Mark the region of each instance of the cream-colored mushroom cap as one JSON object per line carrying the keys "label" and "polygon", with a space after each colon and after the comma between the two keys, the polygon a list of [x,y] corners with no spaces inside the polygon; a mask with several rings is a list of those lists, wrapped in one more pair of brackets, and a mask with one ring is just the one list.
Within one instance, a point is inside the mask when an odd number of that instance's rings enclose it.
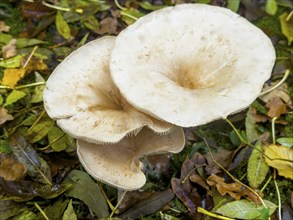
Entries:
{"label": "cream-colored mushroom cap", "polygon": [[114,145],[101,145],[85,142],[87,141],[78,140],[78,145],[77,152],[80,161],[88,173],[92,175],[96,179],[107,183],[113,186],[127,190],[133,190],[141,188],[145,183],[146,179],[144,174],[142,171],[142,163],[138,160],[142,156],[150,154],[156,154],[164,152],[168,152],[177,153],[183,149],[185,142],[184,134],[182,129],[176,126],[171,132],[165,135],[160,135],[147,128],[143,128],[136,136],[126,137],[118,143]]}
{"label": "cream-colored mushroom cap", "polygon": [[270,77],[275,58],[274,48],[269,38],[259,29],[243,18],[228,9],[202,4],[183,4],[172,7],[168,7],[151,13],[141,18],[118,35],[111,56],[110,67],[113,80],[127,101],[139,109],[151,115],[183,127],[195,126],[207,123],[219,118],[226,118],[229,114],[237,112],[250,105],[260,92],[265,81]]}
{"label": "cream-colored mushroom cap", "polygon": [[111,143],[119,141],[127,134],[137,132],[144,126],[148,126],[156,132],[166,132],[173,126],[168,123],[163,122],[148,116],[144,113],[140,112],[126,102],[119,92],[117,88],[113,83],[109,71],[109,59],[110,53],[114,45],[115,37],[105,37],[94,41],[85,45],[70,55],[56,68],[47,81],[44,93],[44,102],[45,108],[49,116],[57,121],[58,125],[66,132],[70,134],[74,137],[95,143],[106,142]]}

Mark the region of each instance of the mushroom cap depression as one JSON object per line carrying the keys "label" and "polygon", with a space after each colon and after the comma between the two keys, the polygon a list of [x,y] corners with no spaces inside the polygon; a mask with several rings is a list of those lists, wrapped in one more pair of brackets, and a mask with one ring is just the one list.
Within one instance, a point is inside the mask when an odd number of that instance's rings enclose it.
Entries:
{"label": "mushroom cap depression", "polygon": [[201,125],[220,118],[226,118],[229,114],[237,112],[249,106],[257,97],[260,92],[265,81],[270,77],[275,59],[275,54],[273,46],[269,38],[259,29],[245,19],[228,9],[202,4],[183,4],[172,7],[168,7],[151,13],[143,17],[120,33],[116,38],[115,45],[111,55],[110,66],[112,79],[128,102],[140,110],[146,113],[179,126],[187,127]]}
{"label": "mushroom cap depression", "polygon": [[122,139],[126,134],[138,132],[143,126],[148,126],[155,131],[159,133],[167,132],[173,125],[148,116],[129,105],[119,92],[117,88],[112,81],[109,71],[109,59],[111,51],[114,45],[115,37],[105,37],[93,41],[83,46],[68,56],[54,71],[48,79],[44,93],[44,102],[45,108],[49,116],[57,121],[57,124],[66,132],[76,138],[95,143],[113,143]]}
{"label": "mushroom cap depression", "polygon": [[126,137],[116,144],[95,144],[80,140],[77,141],[78,146],[77,151],[79,159],[82,164],[88,173],[92,175],[96,179],[107,183],[113,186],[127,190],[133,190],[141,188],[145,184],[146,178],[142,170],[142,164],[139,160],[139,158],[145,155],[166,152],[177,153],[183,149],[185,142],[184,134],[182,128],[174,127],[170,133],[163,135],[155,133],[147,128],[143,128],[136,136]]}

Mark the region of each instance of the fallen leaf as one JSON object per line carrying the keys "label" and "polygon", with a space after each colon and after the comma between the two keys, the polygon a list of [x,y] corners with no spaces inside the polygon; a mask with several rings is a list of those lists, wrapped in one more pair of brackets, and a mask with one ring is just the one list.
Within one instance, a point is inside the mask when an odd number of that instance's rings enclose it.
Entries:
{"label": "fallen leaf", "polygon": [[[222,149],[217,152],[213,152],[213,154],[214,160],[221,164],[224,168],[227,168],[231,162],[231,158],[233,153],[232,151],[224,150],[226,149]],[[221,169],[212,159],[210,152],[205,155],[208,164],[205,168],[206,172],[206,174],[211,175],[209,174],[214,174],[218,173],[222,171]]]}
{"label": "fallen leaf", "polygon": [[[39,85],[34,88],[34,91],[31,98],[31,103],[37,103],[43,101],[43,92],[45,88],[45,85]],[[36,83],[37,82],[45,82],[45,81],[41,75],[37,72],[35,72]]]}
{"label": "fallen leaf", "polygon": [[249,143],[251,143],[257,140],[259,136],[259,134],[256,128],[256,122],[255,118],[253,114],[253,109],[251,106],[248,111],[245,119],[246,137]]}
{"label": "fallen leaf", "polygon": [[64,212],[62,219],[63,220],[77,220],[77,216],[76,215],[72,204],[72,200],[70,200],[66,209]]}
{"label": "fallen leaf", "polygon": [[265,11],[270,15],[275,15],[278,9],[278,6],[276,0],[267,0],[265,7]]}
{"label": "fallen leaf", "polygon": [[14,119],[12,115],[8,113],[8,110],[3,107],[0,107],[0,125],[4,124],[6,121],[9,121]]}
{"label": "fallen leaf", "polygon": [[0,66],[6,68],[11,69],[15,68],[19,68],[21,65],[21,64],[23,57],[22,55],[17,55],[15,56],[4,60],[0,60]]}
{"label": "fallen leaf", "polygon": [[58,32],[62,37],[68,40],[71,36],[71,33],[70,28],[66,21],[64,19],[60,11],[58,11],[56,15],[56,19],[55,21]]}
{"label": "fallen leaf", "polygon": [[[261,218],[261,212],[264,208],[264,206],[260,205],[256,205],[256,204],[250,201],[246,200],[238,200],[240,201],[236,201],[230,202],[222,206],[216,210],[216,213],[220,214],[224,216],[232,218],[245,219],[259,219],[260,216]],[[271,202],[270,201],[264,200],[264,202],[268,208],[269,214],[270,215],[275,211],[277,207],[278,206]]]}
{"label": "fallen leaf", "polygon": [[[265,156],[265,160],[269,166],[276,168],[278,170],[278,174],[287,178],[289,178],[293,180],[293,148],[289,148],[281,145],[278,145],[272,144],[264,148],[264,151],[267,156],[266,158]],[[279,160],[275,160],[278,158],[279,159],[291,160],[289,161]]]}
{"label": "fallen leaf", "polygon": [[[2,57],[5,59],[15,56],[17,51],[16,50],[16,39],[11,39],[9,43],[6,45],[2,47]],[[1,27],[1,22],[0,25]]]}
{"label": "fallen leaf", "polygon": [[41,121],[34,126],[28,130],[27,137],[30,143],[34,143],[39,141],[44,138],[53,127],[54,125],[54,121],[48,118],[46,118],[42,121]]}
{"label": "fallen leaf", "polygon": [[[64,212],[65,211],[67,206],[68,206],[69,200],[65,200],[59,199],[58,200],[49,206],[47,207],[43,210],[46,215],[48,218],[49,219],[62,219],[62,216]],[[43,215],[39,214],[39,219],[43,219],[40,217]]]}
{"label": "fallen leaf", "polygon": [[264,181],[269,170],[269,167],[265,161],[265,160],[263,156],[263,149],[264,143],[268,138],[268,134],[266,133],[260,137],[258,142],[256,144],[249,158],[247,168],[247,178],[250,186],[254,188],[258,188],[263,181]]}
{"label": "fallen leaf", "polygon": [[2,177],[7,181],[18,181],[25,177],[27,170],[27,169],[25,165],[15,160],[12,155],[6,156],[1,156],[1,153],[0,155],[1,160],[0,163],[0,177]]}
{"label": "fallen leaf", "polygon": [[45,64],[43,60],[38,58],[34,56],[29,60],[29,61],[26,67],[25,68],[26,72],[29,73],[33,71],[42,71],[48,69],[47,65]]}
{"label": "fallen leaf", "polygon": [[293,137],[281,137],[283,138],[279,138],[275,140],[281,145],[286,146],[284,147],[289,147],[289,148],[293,147]]}
{"label": "fallen leaf", "polygon": [[96,32],[101,35],[108,34],[117,34],[117,27],[118,23],[116,19],[115,18],[107,17],[100,22],[100,27],[98,31]]}
{"label": "fallen leaf", "polygon": [[293,24],[293,19],[291,15],[291,20],[290,18],[287,22],[287,18],[289,14],[286,12],[282,14],[279,17],[280,22],[281,26],[281,28],[283,35],[287,38],[288,42],[288,45],[290,45],[293,40],[293,27],[292,22]]}
{"label": "fallen leaf", "polygon": [[82,201],[95,213],[98,218],[109,217],[108,206],[106,202],[106,201],[101,192],[98,184],[93,181],[87,173],[77,170],[72,170],[68,175],[65,180],[65,184],[67,182],[72,183],[72,187],[71,189],[67,191],[67,196],[71,197],[76,198]]}
{"label": "fallen leaf", "polygon": [[118,217],[124,219],[129,219],[129,218],[133,219],[137,219],[141,216],[152,214],[159,210],[170,201],[174,198],[174,194],[173,194],[172,190],[168,189],[166,190],[161,192],[157,192],[151,193],[151,195],[147,198],[143,199],[131,208]]}
{"label": "fallen leaf", "polygon": [[271,118],[279,117],[283,114],[287,112],[287,107],[285,103],[278,97],[273,97],[268,103],[267,101],[266,107],[269,109],[267,115]]}
{"label": "fallen leaf", "polygon": [[2,84],[14,88],[15,86],[18,82],[20,80],[24,77],[25,73],[25,69],[19,68],[21,69],[5,69],[4,71],[4,75],[2,79]]}
{"label": "fallen leaf", "polygon": [[28,174],[33,180],[46,184],[51,185],[51,174],[50,169],[48,165],[44,159],[39,156],[35,150],[23,137],[18,134],[13,134],[10,138],[10,146],[17,160],[26,166],[28,173]]}
{"label": "fallen leaf", "polygon": [[8,219],[21,213],[22,212],[23,204],[18,203],[10,200],[0,200],[0,213],[1,219]]}
{"label": "fallen leaf", "polygon": [[10,30],[10,26],[6,25],[7,24],[3,21],[0,21],[0,32],[9,32]]}
{"label": "fallen leaf", "polygon": [[12,104],[16,102],[25,96],[26,96],[26,93],[23,92],[18,90],[14,90],[7,96],[4,106],[7,106]]}
{"label": "fallen leaf", "polygon": [[213,186],[215,186],[218,192],[223,196],[227,194],[228,194],[233,198],[236,200],[240,200],[241,196],[241,195],[238,193],[242,191],[242,186],[241,184],[236,182],[230,183],[225,183],[224,180],[225,182],[224,178],[220,177],[216,175],[212,174],[213,175],[210,175],[206,181],[207,181],[208,185]]}

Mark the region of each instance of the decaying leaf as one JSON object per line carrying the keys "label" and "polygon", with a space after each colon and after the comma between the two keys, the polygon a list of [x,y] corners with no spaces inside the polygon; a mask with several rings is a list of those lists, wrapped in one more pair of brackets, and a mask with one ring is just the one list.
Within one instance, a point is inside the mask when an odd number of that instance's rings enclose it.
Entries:
{"label": "decaying leaf", "polygon": [[[264,151],[267,156],[265,160],[269,166],[276,168],[278,170],[278,174],[285,177],[293,180],[293,148],[289,148],[281,145],[279,145],[272,144],[264,148]],[[275,160],[277,159],[284,159],[282,160]]]}
{"label": "decaying leaf", "polygon": [[7,25],[4,21],[0,21],[0,33],[3,32],[9,32],[10,30],[10,26]]}
{"label": "decaying leaf", "polygon": [[2,177],[7,181],[18,181],[22,179],[26,174],[27,169],[25,165],[15,160],[12,155],[7,156],[3,155],[0,154],[0,177]]}
{"label": "decaying leaf", "polygon": [[287,112],[287,107],[285,103],[279,98],[277,97],[275,97],[268,102],[267,102],[266,106],[269,110],[267,115],[271,118],[277,117],[277,118],[281,116],[283,114]]}
{"label": "decaying leaf", "polygon": [[[261,218],[261,212],[263,211],[264,207],[265,206],[260,205],[256,205],[256,204],[250,201],[246,200],[238,200],[240,201],[236,201],[230,202],[222,206],[216,210],[216,212],[230,218],[247,219],[259,219],[260,216]],[[265,200],[264,201],[269,210],[269,215],[270,215],[276,210],[277,206],[273,203],[269,201]]]}
{"label": "decaying leaf", "polygon": [[259,134],[256,128],[256,121],[254,116],[253,113],[252,107],[250,107],[247,113],[247,115],[245,119],[246,135],[246,137],[249,143],[251,143],[259,138]]}
{"label": "decaying leaf", "polygon": [[48,118],[46,118],[42,121],[41,121],[31,128],[29,130],[27,134],[27,137],[30,143],[34,143],[38,141],[39,141],[45,137],[52,128],[54,125],[54,121]]}
{"label": "decaying leaf", "polygon": [[[215,153],[214,151],[213,156],[215,161],[220,162],[221,165],[225,168],[227,168],[231,162],[231,158],[233,153],[232,151],[224,150],[226,149],[222,149]],[[222,171],[220,167],[213,161],[209,151],[205,157],[206,157],[208,165],[205,168],[207,174],[214,174],[218,173]]]}
{"label": "decaying leaf", "polygon": [[10,138],[10,146],[17,160],[26,166],[28,173],[28,174],[33,180],[46,184],[51,185],[51,174],[50,169],[45,160],[39,156],[33,147],[21,136],[17,134],[13,134]]}
{"label": "decaying leaf", "polygon": [[[6,45],[2,47],[2,55],[4,59],[6,59],[12,57],[16,55],[16,39],[11,39],[9,43]],[[1,21],[0,23],[0,29],[1,27]]]}
{"label": "decaying leaf", "polygon": [[8,113],[8,110],[3,107],[0,107],[0,125],[4,124],[6,121],[9,121],[14,119],[12,115]]}
{"label": "decaying leaf", "polygon": [[173,177],[171,181],[172,189],[176,196],[182,201],[189,211],[191,216],[194,218],[198,219],[202,219],[203,218],[202,214],[197,212],[197,207],[202,205],[201,204],[201,197],[196,188],[192,186],[192,184],[190,180],[189,179],[190,175],[194,172],[196,172],[196,169],[199,168],[203,169],[203,166],[207,165],[206,164],[206,160],[201,154],[197,153],[195,153],[190,160],[188,157],[183,163],[182,165],[180,179],[174,178]]}
{"label": "decaying leaf", "polygon": [[24,77],[25,73],[25,69],[20,68],[18,69],[5,69],[4,71],[4,75],[2,79],[2,84],[5,85],[9,86],[13,88],[18,82],[18,81]]}
{"label": "decaying leaf", "polygon": [[111,17],[107,17],[100,22],[100,27],[98,31],[97,32],[97,33],[102,35],[105,34],[117,34],[117,27],[118,23],[116,19]]}
{"label": "decaying leaf", "polygon": [[141,216],[144,215],[148,215],[156,212],[171,200],[174,198],[174,194],[173,194],[172,190],[168,189],[167,190],[160,192],[158,192],[150,193],[148,198],[143,199],[138,202],[128,210],[120,215],[119,218],[125,220],[130,218],[137,219]]}

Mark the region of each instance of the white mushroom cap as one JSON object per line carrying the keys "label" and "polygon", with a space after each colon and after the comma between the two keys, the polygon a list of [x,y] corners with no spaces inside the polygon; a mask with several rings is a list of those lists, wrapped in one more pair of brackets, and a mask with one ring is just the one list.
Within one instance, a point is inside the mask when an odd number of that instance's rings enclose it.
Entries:
{"label": "white mushroom cap", "polygon": [[45,108],[49,116],[57,121],[58,125],[66,132],[74,137],[95,143],[105,142],[112,143],[116,142],[122,139],[126,134],[138,132],[143,126],[147,126],[159,133],[168,131],[173,125],[148,116],[144,113],[140,112],[126,102],[112,81],[109,71],[109,61],[110,53],[114,45],[115,37],[105,37],[89,43],[80,48],[65,59],[54,71],[48,79],[44,93],[44,102]]}
{"label": "white mushroom cap", "polygon": [[250,105],[260,92],[264,83],[270,76],[275,58],[274,48],[269,38],[259,29],[240,16],[225,8],[201,4],[184,4],[173,7],[168,7],[151,13],[141,18],[135,23],[120,33],[116,39],[114,48],[112,52],[110,64],[111,74],[114,82],[128,102],[137,108],[153,116],[184,127],[201,125],[220,118],[226,118],[229,114],[237,112]]}
{"label": "white mushroom cap", "polygon": [[126,137],[116,144],[114,145],[101,145],[85,142],[87,141],[78,140],[78,145],[77,152],[80,161],[88,173],[96,179],[107,183],[113,186],[127,190],[133,190],[141,188],[145,184],[146,178],[141,169],[143,164],[138,160],[142,155],[155,154],[165,152],[177,153],[183,149],[185,142],[184,134],[182,129],[176,126],[171,132],[165,135],[160,135],[151,131],[150,129],[144,128],[135,136],[130,137]]}

